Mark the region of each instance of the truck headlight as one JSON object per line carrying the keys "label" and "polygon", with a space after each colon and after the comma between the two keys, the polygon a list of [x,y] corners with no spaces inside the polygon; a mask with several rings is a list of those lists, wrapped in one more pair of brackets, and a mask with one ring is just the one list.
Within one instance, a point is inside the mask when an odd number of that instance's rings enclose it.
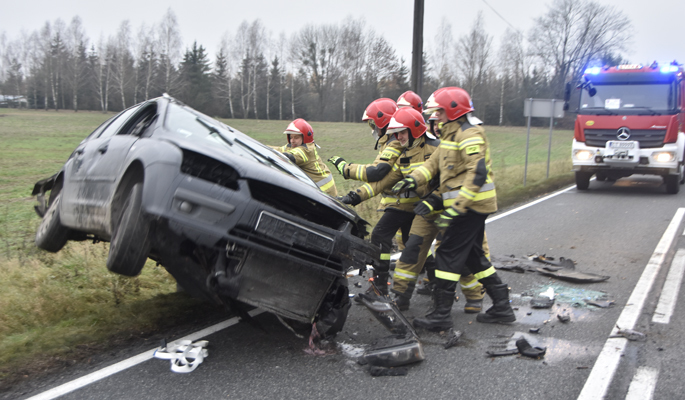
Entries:
{"label": "truck headlight", "polygon": [[664,163],[669,162],[675,160],[675,152],[655,152],[651,155],[655,162],[660,162]]}
{"label": "truck headlight", "polygon": [[587,161],[592,159],[594,155],[595,154],[591,151],[587,150],[576,150],[574,153],[574,158],[580,161]]}

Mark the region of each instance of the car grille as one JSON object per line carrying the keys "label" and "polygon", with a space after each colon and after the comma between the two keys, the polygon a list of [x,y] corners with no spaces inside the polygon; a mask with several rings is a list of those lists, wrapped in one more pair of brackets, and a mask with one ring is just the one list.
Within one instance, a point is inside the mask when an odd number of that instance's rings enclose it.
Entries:
{"label": "car grille", "polygon": [[191,151],[183,149],[183,159],[181,167],[181,172],[216,184],[232,190],[238,190],[238,182],[239,174],[231,167],[210,157]]}
{"label": "car grille", "polygon": [[[630,131],[630,140],[638,141],[640,144],[640,148],[653,148],[662,147],[666,133],[666,130],[650,130],[644,129],[640,130],[636,129]],[[585,129],[584,132],[586,145],[594,147],[605,147],[607,140],[617,140],[617,129]]]}
{"label": "car grille", "polygon": [[291,246],[299,246],[305,248],[315,249],[325,254],[329,253],[333,250],[334,244],[334,239],[330,237],[298,224],[265,211],[262,211],[258,220],[256,228],[257,232]]}

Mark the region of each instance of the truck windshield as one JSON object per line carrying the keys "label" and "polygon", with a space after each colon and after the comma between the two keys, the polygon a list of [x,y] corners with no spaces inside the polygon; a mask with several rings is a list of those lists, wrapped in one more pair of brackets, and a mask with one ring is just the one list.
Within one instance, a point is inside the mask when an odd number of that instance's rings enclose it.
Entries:
{"label": "truck windshield", "polygon": [[657,84],[653,83],[645,84],[601,84],[593,83],[597,93],[591,98],[587,90],[582,90],[581,94],[579,114],[601,114],[614,113],[638,115],[654,115],[672,112],[676,103],[674,85],[667,83]]}

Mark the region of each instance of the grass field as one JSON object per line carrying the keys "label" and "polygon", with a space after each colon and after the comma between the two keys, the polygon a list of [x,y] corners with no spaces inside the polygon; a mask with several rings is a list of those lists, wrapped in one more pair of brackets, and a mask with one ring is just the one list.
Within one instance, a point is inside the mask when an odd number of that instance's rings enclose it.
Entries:
{"label": "grass field", "polygon": [[[61,111],[33,111],[0,109],[0,288],[0,349],[0,391],[14,381],[71,360],[78,361],[93,346],[106,347],[108,343],[132,335],[144,335],[204,313],[221,312],[175,291],[175,282],[163,268],[149,260],[140,277],[124,278],[108,272],[105,266],[108,245],[104,243],[70,243],[60,253],[52,254],[38,250],[33,243],[36,228],[40,221],[33,209],[36,200],[30,195],[35,182],[57,172],[81,140],[113,114]],[[545,180],[549,129],[531,129],[527,187],[522,187],[526,137],[526,127],[487,127],[500,208],[572,182],[570,155],[572,131],[554,131],[550,178]],[[349,162],[370,163],[377,154],[367,125],[360,123],[338,123],[312,122],[321,158],[326,159],[333,155],[342,156]],[[228,124],[268,145],[283,145],[286,139],[282,133],[290,121],[224,120]],[[376,211],[377,199],[356,206],[359,214],[373,224],[380,217]],[[333,169],[340,196],[355,188],[359,183],[345,180]]]}

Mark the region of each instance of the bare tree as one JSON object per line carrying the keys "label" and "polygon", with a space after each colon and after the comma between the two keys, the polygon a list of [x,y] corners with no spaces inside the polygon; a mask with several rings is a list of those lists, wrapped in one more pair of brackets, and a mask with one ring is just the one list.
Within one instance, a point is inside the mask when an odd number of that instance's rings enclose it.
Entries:
{"label": "bare tree", "polygon": [[152,86],[158,62],[158,54],[156,47],[155,29],[152,27],[148,28],[144,23],[139,27],[139,32],[136,39],[136,52],[135,56],[136,62],[135,75],[134,103],[137,103],[137,94],[141,90],[145,100],[149,99]]}
{"label": "bare tree", "polygon": [[456,47],[456,58],[460,73],[462,77],[464,89],[468,91],[472,98],[477,97],[477,90],[479,85],[483,84],[490,68],[490,54],[492,46],[492,37],[485,32],[482,12],[479,12],[470,32],[466,35],[461,37]]}
{"label": "bare tree", "polygon": [[552,75],[552,86],[555,96],[562,96],[564,83],[568,80],[577,80],[589,62],[606,54],[610,54],[623,50],[631,37],[630,20],[620,11],[614,7],[602,5],[594,1],[580,0],[555,0],[544,15],[536,19],[534,27],[530,30],[529,39],[533,53]]}
{"label": "bare tree", "polygon": [[163,17],[158,28],[158,34],[160,57],[160,66],[162,77],[162,90],[167,93],[171,93],[176,90],[179,86],[178,72],[176,68],[181,58],[182,41],[178,25],[177,19],[170,7]]}
{"label": "bare tree", "polygon": [[220,49],[216,59],[224,58],[225,65],[224,76],[218,76],[217,88],[219,97],[228,102],[231,119],[235,117],[232,93],[232,81],[235,68],[235,63],[238,58],[235,49],[235,42],[228,32],[225,32],[221,40]]}
{"label": "bare tree", "polygon": [[438,27],[433,44],[430,51],[432,55],[429,58],[434,68],[436,83],[438,87],[447,86],[454,83],[456,73],[454,65],[455,50],[452,32],[452,26],[448,20],[444,15]]}
{"label": "bare tree", "polygon": [[317,101],[318,115],[322,117],[324,115],[325,107],[328,102],[331,89],[333,85],[340,73],[340,29],[334,25],[314,26],[310,25],[302,28],[298,36],[297,46],[299,51],[299,56],[301,64],[306,72],[311,86],[314,92],[318,97]]}
{"label": "bare tree", "polygon": [[97,53],[93,58],[96,63],[94,67],[95,72],[94,76],[95,80],[95,87],[100,102],[101,110],[104,113],[109,109],[109,93],[111,82],[111,61],[112,57],[111,55],[114,51],[113,43],[107,42],[101,37],[98,43]]}
{"label": "bare tree", "polygon": [[65,40],[67,53],[66,78],[72,91],[72,106],[74,111],[78,111],[79,108],[78,97],[84,85],[85,77],[85,72],[87,67],[86,52],[88,45],[88,41],[80,17],[75,15],[66,31],[66,36]]}
{"label": "bare tree", "polygon": [[368,55],[369,44],[368,37],[365,32],[365,25],[364,20],[348,18],[342,24],[340,36],[341,60],[340,64],[342,87],[342,121],[346,122],[348,109],[347,107],[349,91],[350,86],[362,76]]}

